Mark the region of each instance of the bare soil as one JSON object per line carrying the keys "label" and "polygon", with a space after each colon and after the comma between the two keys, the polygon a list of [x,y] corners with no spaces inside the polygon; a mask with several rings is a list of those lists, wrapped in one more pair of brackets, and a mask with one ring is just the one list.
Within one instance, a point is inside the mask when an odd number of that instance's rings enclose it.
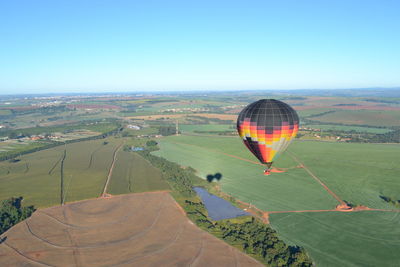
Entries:
{"label": "bare soil", "polygon": [[0,245],[0,266],[154,266],[262,266],[259,262],[195,226],[185,215],[168,192],[158,192],[154,193],[141,193],[81,201],[61,206],[38,210],[28,219],[18,224],[2,235],[0,240],[5,239]]}

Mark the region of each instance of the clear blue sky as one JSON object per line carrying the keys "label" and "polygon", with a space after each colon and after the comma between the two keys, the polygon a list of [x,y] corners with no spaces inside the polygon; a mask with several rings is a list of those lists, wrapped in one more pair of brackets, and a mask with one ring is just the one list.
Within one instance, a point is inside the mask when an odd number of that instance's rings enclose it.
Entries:
{"label": "clear blue sky", "polygon": [[35,0],[23,1],[5,0],[0,2],[0,93],[80,92],[109,91],[176,90],[205,89],[209,90],[242,89],[348,88],[381,86],[386,87],[400,86],[400,0],[357,0],[273,1],[217,0],[153,1],[149,0],[127,1],[52,0],[48,1]]}

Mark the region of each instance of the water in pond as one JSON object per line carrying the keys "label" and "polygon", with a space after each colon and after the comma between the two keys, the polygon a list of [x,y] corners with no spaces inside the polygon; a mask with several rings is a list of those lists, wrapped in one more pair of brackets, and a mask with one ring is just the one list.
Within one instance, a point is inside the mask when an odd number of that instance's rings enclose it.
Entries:
{"label": "water in pond", "polygon": [[208,212],[209,217],[213,220],[219,220],[233,218],[241,216],[251,215],[250,214],[234,206],[229,202],[221,198],[209,193],[208,191],[203,188],[199,187],[193,187],[198,196],[200,197]]}

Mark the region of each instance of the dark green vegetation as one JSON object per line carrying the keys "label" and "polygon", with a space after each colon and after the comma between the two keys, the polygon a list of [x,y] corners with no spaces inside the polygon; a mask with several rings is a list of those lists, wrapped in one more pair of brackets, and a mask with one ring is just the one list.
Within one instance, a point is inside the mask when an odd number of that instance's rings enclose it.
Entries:
{"label": "dark green vegetation", "polygon": [[340,133],[344,132],[345,133],[350,133],[348,132],[355,133],[370,133],[381,134],[390,132],[392,130],[388,128],[365,127],[357,126],[342,125],[330,124],[311,124],[309,125],[303,125],[303,127],[308,127],[314,129],[319,129],[323,131],[330,131]]}
{"label": "dark green vegetation", "polygon": [[[201,177],[205,179],[208,175],[218,172],[223,175],[220,182],[222,190],[241,200],[252,204],[266,211],[319,210],[334,209],[338,202],[317,182],[303,169],[295,168],[298,164],[288,153],[284,154],[273,164],[277,167],[290,169],[283,173],[275,173],[267,177],[262,174],[263,166],[258,165],[255,159],[246,149],[239,138],[188,136],[172,136],[159,141],[160,151],[152,152],[170,160],[196,169]],[[400,235],[400,212],[364,211],[347,213],[330,211],[313,213],[293,213],[271,214],[270,219],[271,224],[280,236],[289,244],[305,247],[318,266],[337,266],[338,262],[343,266],[353,265],[364,266],[395,266],[399,259],[395,251],[400,249],[400,245],[393,237]],[[399,154],[400,146],[391,144],[362,144],[312,141],[294,141],[289,150],[298,158],[333,191],[344,200],[354,205],[365,205],[369,207],[390,210],[396,207],[386,202],[380,196],[390,196],[394,199],[400,199],[398,177],[400,162]],[[255,161],[253,163],[244,160]]]}
{"label": "dark green vegetation", "polygon": [[[0,235],[19,222],[29,217],[36,209],[32,206],[27,206],[27,207],[22,205],[22,197],[14,198],[14,197],[2,201],[0,208]],[[0,244],[1,242],[4,240],[0,240]]]}
{"label": "dark green vegetation", "polygon": [[237,133],[236,127],[237,126],[232,123],[230,124],[197,124],[191,125],[185,124],[180,126],[180,131],[185,134],[212,135],[236,135]]}
{"label": "dark green vegetation", "polygon": [[165,136],[176,134],[176,127],[174,126],[160,126],[159,129],[159,134]]}
{"label": "dark green vegetation", "polygon": [[268,226],[263,224],[252,218],[249,220],[247,216],[240,220],[227,220],[215,222],[208,218],[206,209],[194,192],[192,188],[198,185],[207,186],[207,182],[196,177],[193,170],[189,168],[183,169],[178,164],[170,162],[162,158],[154,156],[147,152],[139,152],[155,166],[161,170],[164,178],[168,181],[173,190],[172,194],[178,202],[186,211],[190,219],[203,229],[224,240],[228,243],[240,249],[264,263],[273,266],[312,266],[312,262],[303,249],[296,246],[289,246],[279,239],[275,231]]}
{"label": "dark green vegetation", "polygon": [[147,151],[143,151],[138,153],[151,162],[152,165],[162,171],[162,176],[170,185],[171,189],[179,194],[184,197],[191,197],[196,196],[196,194],[191,187],[201,185],[206,185],[205,181],[199,178],[194,174],[193,169],[182,169],[180,165],[170,162],[163,158],[158,157],[151,154]]}
{"label": "dark green vegetation", "polygon": [[381,198],[385,201],[395,206],[400,208],[400,200],[398,199],[397,199],[390,197],[384,196],[380,196],[380,198]]}

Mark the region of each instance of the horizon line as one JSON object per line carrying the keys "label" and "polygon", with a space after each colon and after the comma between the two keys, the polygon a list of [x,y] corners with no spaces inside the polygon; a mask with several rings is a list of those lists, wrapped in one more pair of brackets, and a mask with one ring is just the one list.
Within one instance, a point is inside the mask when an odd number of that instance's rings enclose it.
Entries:
{"label": "horizon line", "polygon": [[332,88],[302,88],[280,89],[218,89],[220,90],[212,89],[199,89],[181,90],[177,89],[165,90],[160,89],[158,90],[147,90],[139,91],[141,90],[111,91],[86,91],[82,92],[74,91],[54,92],[50,92],[18,93],[9,94],[0,92],[0,96],[19,96],[24,95],[24,96],[47,95],[87,95],[102,94],[106,95],[125,94],[155,94],[182,93],[209,93],[236,92],[252,92],[259,91],[257,92],[270,91],[282,92],[306,90],[311,91],[321,91],[344,90],[400,90],[400,86],[390,87],[380,87],[366,87]]}

